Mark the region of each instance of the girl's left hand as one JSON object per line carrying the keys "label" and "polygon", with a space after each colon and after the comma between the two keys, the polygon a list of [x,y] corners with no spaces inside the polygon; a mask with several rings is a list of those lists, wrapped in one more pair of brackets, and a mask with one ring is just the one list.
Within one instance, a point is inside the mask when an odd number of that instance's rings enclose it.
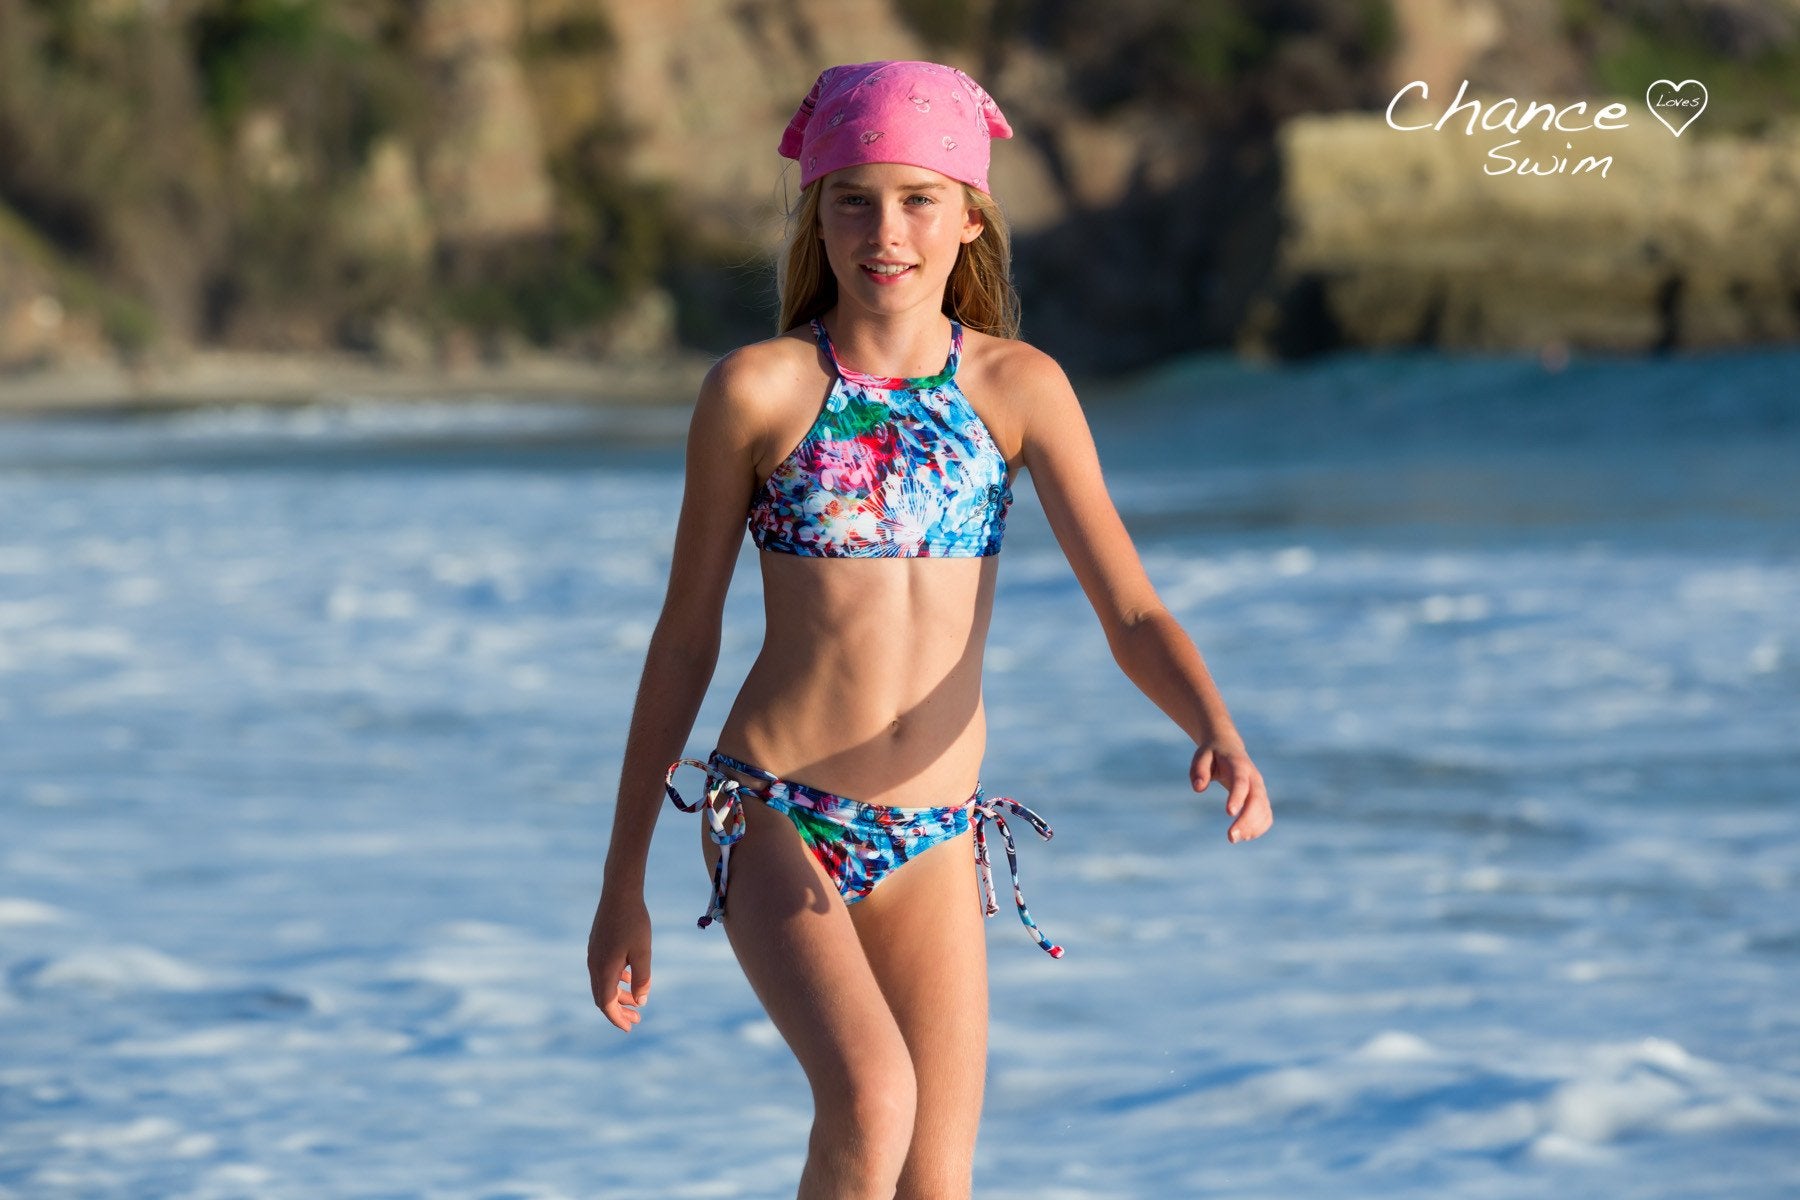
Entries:
{"label": "girl's left hand", "polygon": [[1228,841],[1234,844],[1259,837],[1271,827],[1273,820],[1271,807],[1263,779],[1241,742],[1207,742],[1196,749],[1190,768],[1190,778],[1194,791],[1202,793],[1215,779],[1227,789],[1226,812],[1234,818],[1227,832]]}

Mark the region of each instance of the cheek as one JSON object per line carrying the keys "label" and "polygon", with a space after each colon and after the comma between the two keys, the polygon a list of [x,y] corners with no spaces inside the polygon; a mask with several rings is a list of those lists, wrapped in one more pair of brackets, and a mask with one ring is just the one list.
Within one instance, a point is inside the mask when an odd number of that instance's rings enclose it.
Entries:
{"label": "cheek", "polygon": [[959,240],[960,220],[953,214],[948,214],[938,210],[926,210],[919,213],[911,227],[914,238],[924,244],[954,244]]}
{"label": "cheek", "polygon": [[846,231],[842,227],[823,222],[819,231],[819,250],[828,262],[835,262],[845,257],[854,238],[846,235]]}
{"label": "cheek", "polygon": [[870,232],[867,221],[860,219],[860,214],[837,214],[828,219],[822,218],[820,222],[820,236],[827,250],[852,253],[869,238]]}

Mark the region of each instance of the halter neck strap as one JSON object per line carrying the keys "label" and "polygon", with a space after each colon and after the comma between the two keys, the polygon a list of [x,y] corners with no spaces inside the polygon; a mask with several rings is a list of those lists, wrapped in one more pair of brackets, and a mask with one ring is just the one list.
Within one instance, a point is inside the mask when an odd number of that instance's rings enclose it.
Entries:
{"label": "halter neck strap", "polygon": [[873,375],[847,367],[839,359],[833,343],[821,320],[814,318],[811,325],[819,345],[831,360],[838,374],[847,382],[869,388],[884,390],[921,390],[941,386],[954,377],[960,360],[963,342],[963,326],[953,316],[951,320],[952,332],[950,350],[944,367],[934,375],[908,378]]}

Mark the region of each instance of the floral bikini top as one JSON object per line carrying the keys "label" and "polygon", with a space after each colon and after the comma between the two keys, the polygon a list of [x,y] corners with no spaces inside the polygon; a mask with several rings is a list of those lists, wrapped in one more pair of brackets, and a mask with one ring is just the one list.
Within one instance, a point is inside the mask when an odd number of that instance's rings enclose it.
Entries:
{"label": "floral bikini top", "polygon": [[823,408],[804,438],[774,471],[752,500],[747,523],[755,546],[766,551],[818,557],[982,557],[998,553],[1012,496],[1005,457],[955,381],[964,330],[953,318],[949,359],[938,375],[910,378],[874,376],[843,366],[822,323],[815,318],[810,325],[837,372]]}

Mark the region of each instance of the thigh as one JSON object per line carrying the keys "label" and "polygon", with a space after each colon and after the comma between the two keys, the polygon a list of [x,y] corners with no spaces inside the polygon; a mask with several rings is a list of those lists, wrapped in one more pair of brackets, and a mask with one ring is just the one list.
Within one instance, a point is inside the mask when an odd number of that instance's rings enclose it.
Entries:
{"label": "thigh", "polygon": [[[872,1090],[912,1103],[911,1070],[906,1044],[887,1005],[842,898],[787,817],[755,799],[744,800],[745,836],[731,849],[723,926],[751,987],[799,1061],[821,1106],[868,1105]],[[707,838],[703,846],[710,871],[719,849]]]}
{"label": "thigh", "polygon": [[972,834],[965,833],[930,848],[886,877],[867,897],[849,909],[873,971],[911,1055],[919,1092],[914,1141],[920,1152],[937,1154],[941,1163],[909,1162],[907,1170],[966,1171],[972,1158],[985,1088],[988,1021],[988,999],[985,930],[978,892]]}

